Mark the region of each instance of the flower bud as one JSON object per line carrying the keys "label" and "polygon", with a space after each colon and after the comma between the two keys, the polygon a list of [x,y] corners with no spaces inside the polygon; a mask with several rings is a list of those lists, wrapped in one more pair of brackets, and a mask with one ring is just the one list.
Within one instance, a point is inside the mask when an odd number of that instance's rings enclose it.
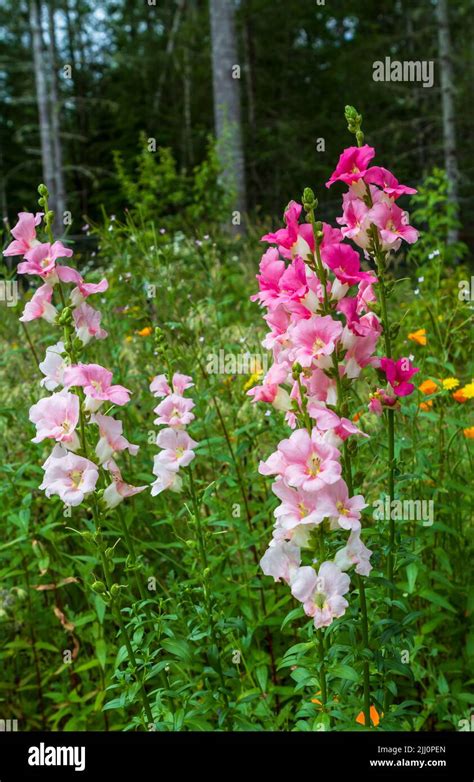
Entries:
{"label": "flower bud", "polygon": [[103,594],[105,593],[107,589],[105,584],[101,581],[96,581],[91,585],[92,590],[99,594]]}

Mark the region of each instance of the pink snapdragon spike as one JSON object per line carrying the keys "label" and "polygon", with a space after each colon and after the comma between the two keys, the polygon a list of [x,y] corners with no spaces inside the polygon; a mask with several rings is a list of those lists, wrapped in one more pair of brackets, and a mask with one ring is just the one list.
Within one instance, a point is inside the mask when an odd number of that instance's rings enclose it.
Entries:
{"label": "pink snapdragon spike", "polygon": [[[369,575],[371,553],[361,541],[362,512],[367,507],[363,495],[351,496],[342,474],[341,449],[349,437],[368,437],[349,418],[342,415],[339,393],[367,367],[386,372],[388,386],[371,394],[368,408],[380,415],[385,407],[397,408],[399,396],[410,393],[413,387],[409,381],[416,368],[376,356],[377,344],[384,328],[374,310],[376,273],[361,268],[362,249],[366,260],[372,260],[374,240],[385,254],[397,250],[403,240],[410,244],[417,239],[417,231],[409,225],[408,216],[394,202],[400,196],[414,192],[402,184],[386,169],[371,165],[376,150],[367,145],[345,149],[326,187],[339,181],[347,185],[337,229],[319,222],[315,241],[311,223],[301,223],[302,206],[292,200],[285,212],[286,228],[265,235],[262,239],[275,245],[263,254],[257,278],[259,291],[250,298],[265,309],[264,318],[269,330],[261,345],[272,352],[273,364],[261,383],[248,392],[252,400],[269,404],[277,411],[285,411],[285,421],[293,431],[259,467],[260,474],[274,477],[273,492],[281,502],[274,511],[275,521],[271,542],[260,563],[264,574],[286,581],[317,629],[328,626],[346,611],[350,578],[344,571],[354,568],[359,575]],[[318,538],[325,542],[325,535],[349,535],[345,545],[337,550],[323,542],[322,549],[316,548],[318,559],[300,566],[304,549],[315,549],[313,531],[320,526],[326,533]],[[313,565],[322,558],[318,572]]]}
{"label": "pink snapdragon spike", "polygon": [[79,420],[79,398],[75,395],[64,390],[42,399],[30,408],[29,415],[30,420],[36,425],[37,433],[32,442],[38,443],[45,439],[53,439],[71,450],[76,450],[79,446],[79,440],[75,430]]}
{"label": "pink snapdragon spike", "polygon": [[410,395],[415,389],[415,385],[409,382],[412,376],[418,372],[420,368],[412,367],[410,360],[406,358],[401,358],[396,361],[385,357],[380,360],[380,368],[385,374],[388,382],[393,390],[394,394],[399,397]]}
{"label": "pink snapdragon spike", "polygon": [[[41,487],[49,498],[56,494],[68,506],[78,506],[95,490],[100,468],[88,458],[87,440],[78,438],[78,425],[96,423],[100,435],[94,451],[102,468],[109,471],[113,482],[104,490],[103,501],[106,508],[113,508],[124,499],[144,490],[146,486],[136,487],[126,483],[112,457],[124,450],[135,456],[139,447],[130,443],[122,434],[122,423],[114,418],[97,413],[93,415],[105,401],[120,406],[129,402],[130,391],[121,385],[112,385],[112,372],[97,364],[80,363],[71,366],[70,357],[65,348],[66,339],[47,347],[45,358],[38,366],[42,375],[41,386],[53,393],[34,404],[29,411],[30,419],[36,426],[36,435],[32,440],[37,443],[49,439],[56,443],[50,455],[43,464],[44,478]],[[12,231],[14,239],[3,253],[7,255],[23,255],[23,260],[18,264],[17,273],[39,276],[43,282],[26,305],[20,320],[26,322],[42,318],[57,327],[59,313],[53,303],[54,288],[59,282],[76,286],[70,294],[76,335],[85,346],[92,338],[105,339],[108,333],[100,326],[101,314],[84,302],[90,295],[105,292],[109,286],[106,278],[97,283],[87,283],[76,269],[57,263],[62,258],[72,257],[73,252],[59,241],[39,242],[35,229],[40,225],[43,214],[20,213],[18,223]],[[70,391],[74,387],[83,387],[86,402]],[[63,325],[69,339],[74,336],[67,320]],[[50,223],[45,227],[50,235]]]}
{"label": "pink snapdragon spike", "polygon": [[100,339],[104,339],[108,336],[108,332],[103,329],[100,325],[101,319],[101,313],[84,302],[73,310],[73,317],[77,336],[85,346],[93,338]]}
{"label": "pink snapdragon spike", "polygon": [[360,147],[349,147],[341,154],[335,170],[326,184],[328,188],[336,181],[340,181],[350,185],[362,179],[367,172],[368,166],[370,162],[375,156],[375,149],[367,145]]}
{"label": "pink snapdragon spike", "polygon": [[42,211],[35,214],[21,211],[18,215],[18,222],[11,230],[14,239],[3,252],[3,256],[9,256],[24,255],[39,242],[36,237],[36,228],[41,222],[43,215]]}
{"label": "pink snapdragon spike", "polygon": [[44,319],[51,324],[55,319],[57,315],[57,311],[52,302],[53,289],[47,284],[42,284],[33,295],[30,301],[26,303],[23,313],[19,320],[23,322],[29,322],[40,318]]}
{"label": "pink snapdragon spike", "polygon": [[94,412],[99,409],[101,405],[105,400],[119,406],[123,406],[129,402],[131,392],[122,385],[112,385],[112,372],[97,364],[83,364],[81,363],[67,368],[64,373],[64,384],[66,388],[76,386],[83,387],[86,398],[86,410],[90,412]]}
{"label": "pink snapdragon spike", "polygon": [[107,508],[112,509],[121,503],[125,498],[133,496],[143,491],[148,487],[145,485],[137,487],[126,483],[123,479],[120,470],[113,459],[109,459],[104,465],[112,477],[112,482],[105,488],[103,495],[103,500]]}
{"label": "pink snapdragon spike", "polygon": [[43,481],[39,488],[44,490],[47,498],[57,494],[65,504],[71,506],[76,506],[82,503],[85,497],[94,491],[98,478],[98,470],[95,464],[89,460],[73,453],[68,453],[57,458],[51,455],[43,466],[45,470]]}
{"label": "pink snapdragon spike", "polygon": [[96,446],[95,451],[100,464],[107,462],[117,453],[124,450],[128,451],[130,455],[135,456],[139,450],[139,446],[131,443],[123,436],[123,426],[122,422],[110,416],[97,413],[91,415],[91,422],[98,425],[100,438]]}
{"label": "pink snapdragon spike", "polygon": [[187,467],[195,457],[194,449],[199,445],[185,430],[186,426],[194,420],[195,416],[191,411],[195,405],[192,399],[183,397],[184,392],[195,384],[190,376],[175,372],[172,377],[170,382],[164,374],[155,376],[150,385],[150,390],[155,396],[163,399],[154,410],[158,417],[154,420],[154,424],[166,426],[157,434],[156,443],[162,449],[154,458],[153,473],[156,479],[151,485],[151,495],[155,496],[168,489],[175,492],[181,492],[183,483],[182,477],[178,474],[181,468]]}

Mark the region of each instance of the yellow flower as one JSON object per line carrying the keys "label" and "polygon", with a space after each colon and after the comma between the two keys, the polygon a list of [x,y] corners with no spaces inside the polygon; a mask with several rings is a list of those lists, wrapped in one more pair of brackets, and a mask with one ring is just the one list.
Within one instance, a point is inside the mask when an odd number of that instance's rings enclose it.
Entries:
{"label": "yellow flower", "polygon": [[429,395],[435,393],[438,389],[438,385],[433,381],[429,379],[423,381],[419,387],[419,390],[424,394]]}
{"label": "yellow flower", "polygon": [[474,439],[474,426],[470,426],[472,427],[465,428],[463,431],[465,437],[470,439]]}
{"label": "yellow flower", "polygon": [[245,392],[246,391],[253,386],[259,381],[263,374],[263,369],[259,369],[251,375],[245,384],[243,388]]}
{"label": "yellow flower", "polygon": [[138,335],[142,337],[150,336],[152,332],[152,328],[148,326],[149,327],[145,327],[138,331],[137,332]]}
{"label": "yellow flower", "polygon": [[125,341],[128,343],[132,341],[133,339],[134,338],[130,335],[128,335],[125,337]]}
{"label": "yellow flower", "polygon": [[444,389],[446,390],[450,390],[454,389],[458,386],[460,381],[457,378],[451,377],[447,378],[446,378],[441,381]]}
{"label": "yellow flower", "polygon": [[427,344],[426,329],[423,328],[408,334],[408,339],[418,344],[423,346]]}
{"label": "yellow flower", "polygon": [[462,388],[460,390],[462,394],[466,399],[470,399],[474,398],[474,381],[470,381],[472,382],[468,384]]}

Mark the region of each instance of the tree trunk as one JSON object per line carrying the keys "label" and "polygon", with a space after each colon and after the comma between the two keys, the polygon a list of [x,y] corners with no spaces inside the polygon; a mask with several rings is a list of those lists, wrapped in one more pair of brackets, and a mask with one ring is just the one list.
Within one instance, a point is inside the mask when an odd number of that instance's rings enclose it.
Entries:
{"label": "tree trunk", "polygon": [[[240,98],[240,78],[235,78],[234,66],[239,67],[234,22],[234,10],[232,0],[210,0],[210,12],[212,47],[212,63],[215,129],[217,141],[217,150],[222,169],[222,174],[224,187],[235,194],[233,213],[238,211],[241,220],[246,211],[245,171],[242,137]],[[232,223],[235,227],[235,214]],[[236,230],[242,231],[243,225]]]}
{"label": "tree trunk", "polygon": [[63,218],[66,207],[66,196],[64,178],[61,134],[60,113],[60,108],[58,90],[57,67],[57,53],[54,22],[54,0],[49,0],[47,8],[48,12],[48,21],[50,68],[50,83],[52,142],[56,195],[56,223],[55,228],[58,233],[61,233],[64,227]]}
{"label": "tree trunk", "polygon": [[46,70],[43,52],[43,45],[39,10],[36,0],[30,0],[30,25],[35,75],[36,93],[38,109],[43,175],[44,182],[50,193],[50,207],[56,210],[56,195],[52,148],[51,141],[51,126],[49,112],[47,87]]}
{"label": "tree trunk", "polygon": [[162,94],[166,79],[168,64],[172,57],[176,39],[180,24],[182,15],[185,5],[186,0],[177,0],[177,5],[174,14],[167,42],[163,66],[158,80],[158,84],[155,96],[153,109],[156,116],[159,115]]}
{"label": "tree trunk", "polygon": [[[441,80],[441,87],[444,151],[445,165],[449,188],[448,202],[456,207],[456,213],[459,207],[458,196],[458,173],[454,97],[455,92],[452,62],[452,50],[449,26],[447,0],[437,0],[436,8],[438,24],[438,39]],[[448,245],[456,242],[458,238],[458,229],[451,229],[448,235]]]}

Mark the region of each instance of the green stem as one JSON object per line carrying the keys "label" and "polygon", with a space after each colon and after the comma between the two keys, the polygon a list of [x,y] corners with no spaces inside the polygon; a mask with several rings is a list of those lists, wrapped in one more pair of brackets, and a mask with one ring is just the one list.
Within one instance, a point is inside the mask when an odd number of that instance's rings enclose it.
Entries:
{"label": "green stem", "polygon": [[[111,608],[120,630],[134,674],[138,682],[140,694],[144,711],[149,725],[154,722],[153,715],[143,682],[139,679],[137,662],[126,626],[123,620],[120,609],[112,595],[111,602]],[[99,550],[105,581],[109,594],[113,586],[109,567],[101,534],[100,522],[97,508],[94,505],[92,509],[96,533],[96,539]]]}
{"label": "green stem", "polygon": [[324,711],[326,709],[327,699],[326,669],[325,666],[325,646],[324,642],[323,629],[321,628],[318,634],[319,638],[320,667],[320,678],[321,700]]}
{"label": "green stem", "polygon": [[216,662],[218,675],[221,683],[222,693],[226,709],[226,720],[228,720],[228,714],[229,704],[220,656],[220,649],[218,643],[215,623],[213,613],[213,601],[209,595],[207,581],[208,561],[201,524],[201,517],[194,481],[192,469],[189,468],[191,494],[194,511],[194,515],[197,534],[197,541],[202,563],[203,571],[202,585],[205,604],[209,624],[209,628],[213,644],[216,649]]}

